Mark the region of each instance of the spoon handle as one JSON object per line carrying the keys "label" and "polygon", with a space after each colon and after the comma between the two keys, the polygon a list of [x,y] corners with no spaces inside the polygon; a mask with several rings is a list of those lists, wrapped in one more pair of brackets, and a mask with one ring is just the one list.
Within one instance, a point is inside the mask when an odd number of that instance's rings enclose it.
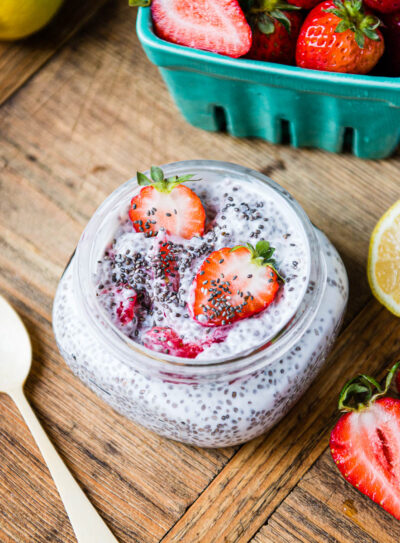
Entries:
{"label": "spoon handle", "polygon": [[53,478],[68,515],[77,539],[78,543],[118,543],[106,525],[75,480],[60,457],[41,425],[26,398],[22,388],[12,391],[10,395],[18,407],[38,446]]}

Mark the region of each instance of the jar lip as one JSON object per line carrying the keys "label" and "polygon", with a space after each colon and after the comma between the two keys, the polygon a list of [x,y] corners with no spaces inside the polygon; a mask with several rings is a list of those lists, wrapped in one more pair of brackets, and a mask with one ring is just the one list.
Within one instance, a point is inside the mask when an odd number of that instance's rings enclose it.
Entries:
{"label": "jar lip", "polygon": [[265,340],[248,352],[244,351],[229,357],[214,359],[207,362],[161,354],[135,342],[118,329],[109,319],[97,298],[91,265],[94,255],[94,241],[100,226],[107,222],[107,217],[121,206],[121,195],[137,187],[136,178],[131,179],[112,192],[96,210],[86,227],[79,241],[73,261],[73,272],[74,290],[78,295],[76,299],[81,310],[90,324],[98,333],[99,337],[108,348],[112,347],[113,352],[125,363],[142,371],[156,370],[164,374],[174,374],[179,370],[179,375],[207,375],[211,372],[216,373],[227,372],[238,373],[261,360],[264,366],[283,356],[299,338],[299,334],[311,321],[319,306],[323,293],[324,276],[326,271],[321,254],[320,245],[313,226],[305,212],[295,199],[281,186],[260,172],[233,163],[209,160],[188,160],[161,165],[166,175],[174,175],[196,169],[224,175],[231,173],[243,178],[250,177],[262,182],[278,193],[292,210],[303,227],[309,246],[309,255],[310,264],[309,277],[316,277],[313,295],[313,303],[306,307],[300,316],[296,313],[291,320],[297,319],[293,327],[289,325],[265,351]]}

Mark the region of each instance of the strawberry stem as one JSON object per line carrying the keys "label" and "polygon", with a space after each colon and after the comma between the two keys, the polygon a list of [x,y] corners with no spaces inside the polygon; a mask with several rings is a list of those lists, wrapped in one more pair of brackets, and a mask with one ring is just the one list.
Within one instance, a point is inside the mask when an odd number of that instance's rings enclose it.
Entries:
{"label": "strawberry stem", "polygon": [[284,11],[294,11],[302,9],[283,0],[242,0],[241,5],[251,26],[258,29],[262,33],[266,35],[273,34],[275,30],[275,20],[281,23],[289,33],[291,29],[291,24],[289,18],[285,15]]}
{"label": "strawberry stem", "polygon": [[363,374],[358,375],[345,384],[340,394],[338,406],[339,410],[344,411],[353,411],[357,412],[369,407],[372,404],[380,397],[385,395],[389,389],[390,385],[395,374],[400,365],[400,360],[391,368],[386,377],[385,384],[383,388],[374,378]]}
{"label": "strawberry stem", "polygon": [[155,166],[151,166],[150,173],[151,179],[141,172],[137,172],[137,181],[140,186],[152,186],[161,192],[170,193],[174,188],[182,183],[189,181],[199,181],[194,179],[193,180],[194,174],[189,174],[178,177],[179,176],[173,176],[166,179],[161,168]]}
{"label": "strawberry stem", "polygon": [[335,15],[341,20],[334,31],[338,33],[344,32],[350,30],[354,33],[354,37],[359,47],[363,50],[365,43],[365,37],[378,42],[381,38],[376,30],[382,22],[375,15],[366,15],[363,6],[362,0],[333,0],[334,7],[322,10]]}
{"label": "strawberry stem", "polygon": [[132,7],[147,7],[151,5],[151,1],[153,0],[129,0],[129,6]]}

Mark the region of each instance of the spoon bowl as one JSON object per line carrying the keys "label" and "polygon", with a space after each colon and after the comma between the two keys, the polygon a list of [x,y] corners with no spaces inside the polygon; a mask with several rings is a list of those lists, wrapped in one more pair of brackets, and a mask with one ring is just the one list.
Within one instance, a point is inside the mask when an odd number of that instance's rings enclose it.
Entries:
{"label": "spoon bowl", "polygon": [[28,333],[22,321],[16,312],[8,302],[0,295],[0,392],[8,393],[13,389],[21,387],[24,383],[29,373],[31,365],[32,353],[31,344]]}

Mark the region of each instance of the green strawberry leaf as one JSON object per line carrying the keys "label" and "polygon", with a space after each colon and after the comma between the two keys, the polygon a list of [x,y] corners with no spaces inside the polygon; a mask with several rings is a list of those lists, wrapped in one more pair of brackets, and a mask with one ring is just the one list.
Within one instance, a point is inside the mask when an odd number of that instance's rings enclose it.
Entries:
{"label": "green strawberry leaf", "polygon": [[144,174],[140,172],[137,172],[137,181],[139,185],[139,186],[143,186],[150,185],[154,182],[150,179]]}
{"label": "green strawberry leaf", "polygon": [[335,15],[340,18],[344,17],[342,11],[339,10],[334,8],[330,8],[321,10],[327,13],[331,13]]}
{"label": "green strawberry leaf", "polygon": [[363,49],[365,44],[365,39],[363,31],[362,31],[359,29],[358,28],[355,32],[355,40],[358,45],[361,49]]}
{"label": "green strawberry leaf", "polygon": [[350,24],[348,21],[342,20],[341,20],[336,27],[335,30],[336,33],[340,33],[345,31],[349,29],[350,28]]}
{"label": "green strawberry leaf", "polygon": [[338,408],[342,411],[360,411],[370,406],[377,399],[387,394],[390,384],[400,365],[398,361],[390,370],[386,378],[384,389],[374,378],[362,374],[355,377],[346,383],[340,394]]}
{"label": "green strawberry leaf", "polygon": [[[193,181],[197,181],[193,179],[194,175],[195,174],[188,174],[181,176],[175,179],[181,183],[192,180]],[[174,179],[172,178],[168,178],[168,180],[170,179]]]}
{"label": "green strawberry leaf", "polygon": [[380,40],[380,36],[373,30],[369,28],[364,28],[362,31],[364,35],[368,37],[370,39],[375,41],[379,41]]}
{"label": "green strawberry leaf", "polygon": [[256,251],[261,255],[270,250],[270,244],[269,242],[264,240],[261,240],[257,242],[256,247]]}
{"label": "green strawberry leaf", "polygon": [[150,170],[151,176],[151,180],[144,174],[140,172],[137,172],[137,181],[140,186],[146,186],[151,185],[155,188],[161,192],[169,193],[177,186],[187,181],[198,181],[197,179],[193,179],[194,174],[187,174],[179,177],[177,176],[172,176],[165,179],[162,169],[156,166],[152,166]]}
{"label": "green strawberry leaf", "polygon": [[150,171],[151,173],[151,177],[155,183],[161,183],[164,179],[164,175],[162,169],[156,166],[152,166]]}
{"label": "green strawberry leaf", "polygon": [[261,32],[266,35],[268,35],[272,34],[275,30],[275,25],[272,19],[265,14],[264,14],[262,18],[260,18],[257,22],[257,26],[260,31]]}
{"label": "green strawberry leaf", "polygon": [[288,33],[290,33],[291,27],[291,23],[287,16],[281,11],[279,10],[275,10],[271,11],[271,16],[277,20],[284,26]]}

